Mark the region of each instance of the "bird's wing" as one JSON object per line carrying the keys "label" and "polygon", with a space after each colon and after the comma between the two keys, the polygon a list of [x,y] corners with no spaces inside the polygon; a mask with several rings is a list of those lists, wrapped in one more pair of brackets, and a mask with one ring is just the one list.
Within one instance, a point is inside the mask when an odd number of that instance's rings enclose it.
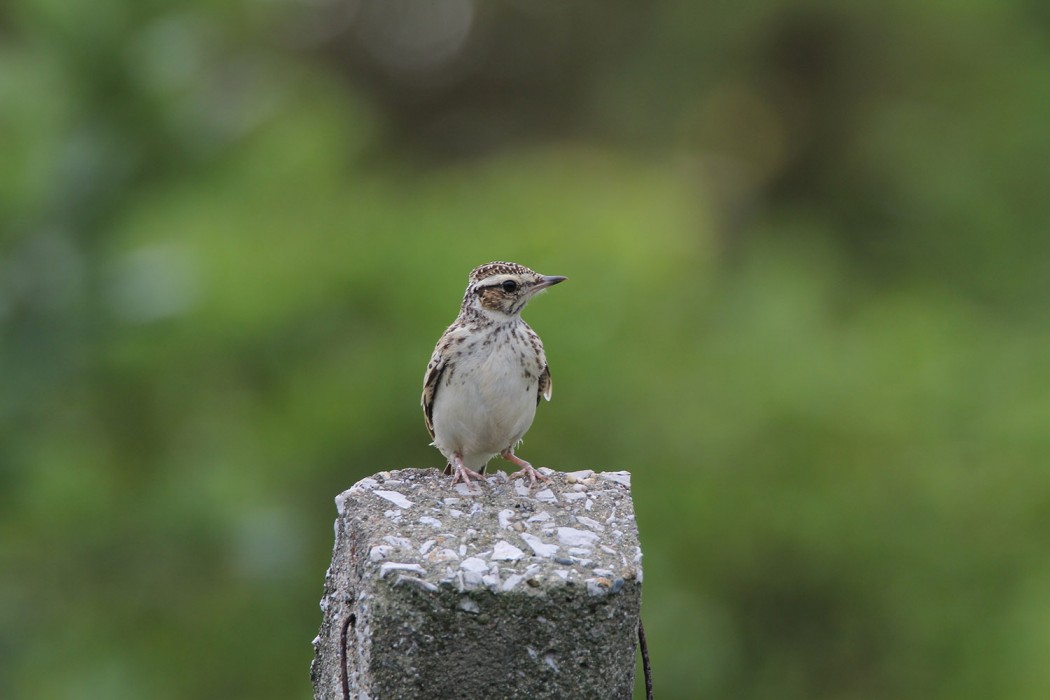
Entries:
{"label": "bird's wing", "polygon": [[551,400],[552,392],[552,383],[551,374],[549,369],[549,365],[545,364],[539,378],[538,384],[537,401],[538,405],[542,397],[549,401]]}
{"label": "bird's wing", "polygon": [[425,416],[426,427],[431,437],[435,437],[433,422],[433,407],[438,388],[443,378],[450,378],[454,367],[453,358],[455,354],[452,349],[462,343],[469,334],[469,329],[455,323],[445,331],[439,340],[434,350],[426,371],[421,401]]}
{"label": "bird's wing", "polygon": [[436,348],[426,370],[421,401],[425,416],[425,423],[429,434],[432,438],[435,436],[433,424],[433,408],[438,386],[446,367],[445,357]]}

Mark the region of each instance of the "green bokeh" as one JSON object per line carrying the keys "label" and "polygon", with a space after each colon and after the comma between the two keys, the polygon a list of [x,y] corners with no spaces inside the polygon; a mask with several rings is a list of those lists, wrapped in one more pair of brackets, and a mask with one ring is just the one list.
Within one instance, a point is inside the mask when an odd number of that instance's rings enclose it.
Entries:
{"label": "green bokeh", "polygon": [[538,466],[631,470],[645,557],[645,617],[658,698],[1038,699],[1050,696],[1050,474],[1050,326],[1045,306],[1050,290],[1050,13],[1033,2],[837,3],[540,3],[399,0],[392,25],[379,2],[155,2],[15,0],[0,11],[0,698],[308,698],[309,666],[337,493],[375,470],[441,463],[428,441],[417,399],[433,343],[454,316],[470,268],[500,258],[571,278],[525,312],[545,341],[556,387],[520,452]]}

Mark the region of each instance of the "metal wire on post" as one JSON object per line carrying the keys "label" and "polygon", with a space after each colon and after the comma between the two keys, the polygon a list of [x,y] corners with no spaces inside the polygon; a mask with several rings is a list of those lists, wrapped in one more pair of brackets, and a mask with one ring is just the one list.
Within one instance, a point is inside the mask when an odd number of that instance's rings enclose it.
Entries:
{"label": "metal wire on post", "polygon": [[648,653],[644,628],[640,617],[639,619],[638,630],[639,645],[641,654],[646,691],[646,700],[653,700],[653,690],[651,672],[651,668]]}
{"label": "metal wire on post", "polygon": [[356,624],[356,614],[350,613],[344,620],[341,630],[340,640],[341,644],[340,663],[341,667],[340,672],[340,677],[344,700],[350,700],[349,676],[347,662],[348,631]]}

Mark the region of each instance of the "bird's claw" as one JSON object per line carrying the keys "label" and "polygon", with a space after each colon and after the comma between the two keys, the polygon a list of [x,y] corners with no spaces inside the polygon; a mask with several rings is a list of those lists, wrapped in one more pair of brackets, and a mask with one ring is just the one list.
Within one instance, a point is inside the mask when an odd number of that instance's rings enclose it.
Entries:
{"label": "bird's claw", "polygon": [[486,479],[482,473],[472,470],[460,461],[456,460],[452,466],[453,475],[452,484],[463,483],[469,488],[473,479],[481,483]]}
{"label": "bird's claw", "polygon": [[537,481],[544,482],[550,482],[550,478],[544,475],[530,465],[526,463],[521,470],[520,470],[509,475],[511,479],[527,476],[529,479],[529,486],[530,488],[534,487]]}

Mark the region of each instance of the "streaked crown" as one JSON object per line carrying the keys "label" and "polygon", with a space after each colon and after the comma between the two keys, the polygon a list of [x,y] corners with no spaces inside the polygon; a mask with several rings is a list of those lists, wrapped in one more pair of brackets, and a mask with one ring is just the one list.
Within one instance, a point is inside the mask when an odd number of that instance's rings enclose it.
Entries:
{"label": "streaked crown", "polygon": [[496,261],[482,265],[471,271],[469,278],[469,283],[474,284],[495,276],[504,275],[515,276],[513,275],[540,277],[536,272],[520,264],[509,262]]}

